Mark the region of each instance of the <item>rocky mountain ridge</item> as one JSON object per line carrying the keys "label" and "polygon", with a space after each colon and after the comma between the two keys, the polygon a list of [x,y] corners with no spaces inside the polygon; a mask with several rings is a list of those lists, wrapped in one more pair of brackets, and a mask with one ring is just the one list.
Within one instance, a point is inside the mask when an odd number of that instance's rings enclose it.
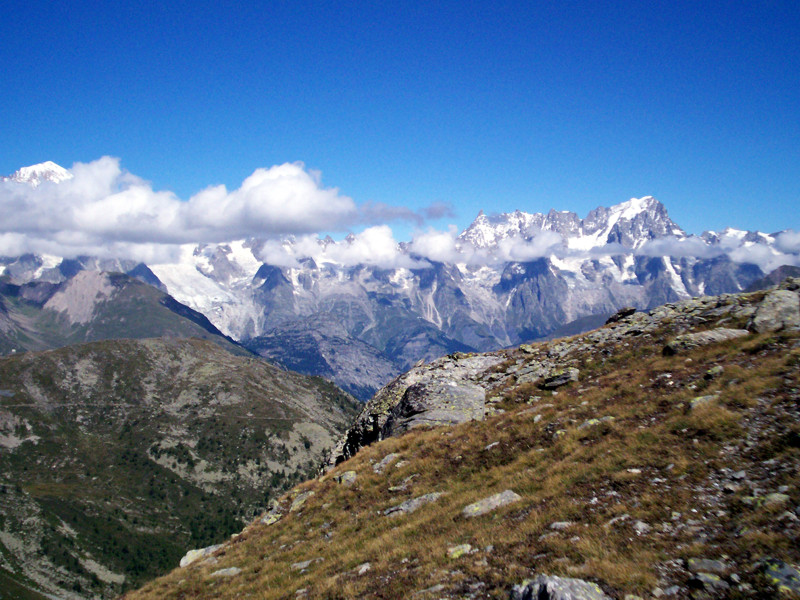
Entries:
{"label": "rocky mountain ridge", "polygon": [[800,438],[798,404],[800,384],[800,279],[767,290],[685,300],[640,313],[631,308],[616,313],[604,327],[582,335],[483,354],[455,354],[415,368],[395,380],[368,403],[344,440],[340,461],[324,475],[298,486],[226,544],[212,549],[126,598],[234,598],[256,592],[264,598],[563,598],[576,599],[796,597],[800,592]]}
{"label": "rocky mountain ridge", "polygon": [[17,285],[0,280],[0,354],[51,349],[73,344],[106,339],[159,337],[196,338],[212,340],[231,353],[245,355],[249,352],[221,333],[205,316],[178,302],[168,295],[141,280],[125,274],[86,269],[76,271],[73,276],[59,283],[53,283],[41,278],[33,282]]}

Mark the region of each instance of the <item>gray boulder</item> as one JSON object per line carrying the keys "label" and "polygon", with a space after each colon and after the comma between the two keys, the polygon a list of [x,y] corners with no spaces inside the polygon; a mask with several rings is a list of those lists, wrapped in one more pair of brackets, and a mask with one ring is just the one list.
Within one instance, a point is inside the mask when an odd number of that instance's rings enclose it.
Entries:
{"label": "gray boulder", "polygon": [[563,578],[555,576],[547,576],[541,575],[529,583],[513,587],[510,596],[510,600],[610,600],[597,584],[574,578]]}
{"label": "gray boulder", "polygon": [[750,334],[749,330],[742,329],[716,328],[711,330],[681,335],[668,342],[663,351],[664,355],[671,355],[690,350],[694,348],[710,344],[717,343],[746,336]]}
{"label": "gray boulder", "polygon": [[518,501],[523,498],[511,490],[504,491],[469,505],[463,509],[462,514],[466,517],[474,517],[482,515],[507,505]]}
{"label": "gray boulder", "polygon": [[769,292],[759,305],[748,326],[752,330],[759,333],[789,329],[800,328],[800,298],[796,292],[785,289],[778,289]]}
{"label": "gray boulder", "polygon": [[421,507],[437,500],[442,496],[442,493],[434,492],[415,498],[406,501],[398,505],[389,508],[384,511],[384,516],[400,515],[409,514],[414,512]]}
{"label": "gray boulder", "polygon": [[180,561],[179,566],[183,568],[201,559],[207,558],[222,547],[222,544],[218,544],[200,549],[189,550],[185,556]]}

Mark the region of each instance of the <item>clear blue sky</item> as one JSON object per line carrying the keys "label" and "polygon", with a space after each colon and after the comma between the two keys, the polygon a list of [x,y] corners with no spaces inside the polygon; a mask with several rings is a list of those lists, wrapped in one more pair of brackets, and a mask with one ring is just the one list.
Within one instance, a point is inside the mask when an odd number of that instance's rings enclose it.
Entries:
{"label": "clear blue sky", "polygon": [[322,173],[323,182],[360,202],[372,201],[417,208],[436,202],[451,202],[456,215],[430,224],[466,226],[481,208],[488,212],[574,210],[582,216],[597,205],[611,205],[635,196],[654,195],[665,203],[675,221],[692,233],[729,226],[772,231],[800,226],[800,2],[566,1],[516,2],[206,2],[48,2],[11,0],[5,4],[0,32],[0,174],[49,159],[66,166],[108,155],[120,157],[123,168],[185,198],[214,183],[234,188],[256,168],[297,160]]}

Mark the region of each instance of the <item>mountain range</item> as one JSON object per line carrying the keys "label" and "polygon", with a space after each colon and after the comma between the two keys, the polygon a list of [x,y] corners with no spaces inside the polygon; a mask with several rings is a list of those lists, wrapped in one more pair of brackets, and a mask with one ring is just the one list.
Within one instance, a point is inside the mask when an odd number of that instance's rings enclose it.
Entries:
{"label": "mountain range", "polygon": [[[145,264],[127,260],[32,255],[0,258],[0,276],[15,286],[45,281],[60,285],[81,270],[121,270],[156,286],[204,316],[225,335],[277,363],[302,372],[323,375],[364,401],[394,376],[418,362],[458,351],[487,351],[518,344],[567,330],[578,331],[596,326],[623,305],[643,309],[691,297],[741,291],[774,267],[800,262],[796,248],[786,249],[781,232],[769,234],[731,229],[689,236],[670,218],[664,205],[650,196],[592,210],[583,220],[572,212],[480,214],[461,234],[431,236],[398,245],[389,260],[352,259],[362,240],[352,234],[340,242],[326,239],[253,239],[183,246],[180,259],[168,264]],[[63,181],[70,173],[49,162],[20,170],[8,179],[23,185]]]}

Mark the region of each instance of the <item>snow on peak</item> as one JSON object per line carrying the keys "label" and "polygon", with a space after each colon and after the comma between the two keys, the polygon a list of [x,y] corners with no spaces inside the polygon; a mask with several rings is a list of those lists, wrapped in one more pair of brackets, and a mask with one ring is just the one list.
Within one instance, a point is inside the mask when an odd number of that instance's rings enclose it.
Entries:
{"label": "snow on peak", "polygon": [[20,168],[9,177],[3,179],[27,184],[36,187],[47,181],[58,183],[72,178],[73,176],[70,171],[51,161],[47,161],[34,165]]}

